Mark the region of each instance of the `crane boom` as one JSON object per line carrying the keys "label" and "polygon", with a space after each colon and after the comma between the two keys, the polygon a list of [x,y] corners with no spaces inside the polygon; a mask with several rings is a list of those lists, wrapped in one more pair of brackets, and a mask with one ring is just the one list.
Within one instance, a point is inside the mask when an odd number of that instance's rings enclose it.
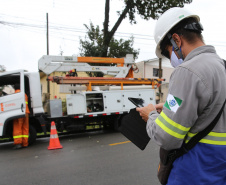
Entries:
{"label": "crane boom", "polygon": [[[130,70],[132,69],[132,65],[135,64],[134,59],[132,54],[127,54],[125,58],[115,58],[93,57],[87,57],[65,56],[57,56],[45,55],[41,57],[38,63],[39,67],[39,70],[43,71],[44,73],[48,75],[52,73],[53,72],[58,71],[67,72],[73,69],[74,69],[78,72],[100,72],[104,74],[105,75],[111,75],[117,78],[124,78],[128,75]],[[106,64],[117,64],[117,66],[95,66],[89,65],[93,63]]]}

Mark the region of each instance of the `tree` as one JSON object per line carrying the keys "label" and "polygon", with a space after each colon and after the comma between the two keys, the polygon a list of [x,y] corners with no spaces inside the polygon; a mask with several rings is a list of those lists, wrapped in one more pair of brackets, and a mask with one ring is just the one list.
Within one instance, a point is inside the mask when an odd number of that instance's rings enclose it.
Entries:
{"label": "tree", "polygon": [[[80,55],[83,56],[88,56],[99,57],[103,50],[103,30],[100,30],[99,26],[94,26],[92,22],[91,21],[89,26],[88,27],[85,23],[84,27],[85,26],[87,30],[87,35],[84,40],[80,39]],[[112,57],[121,58],[126,56],[126,54],[133,54],[135,59],[137,58],[139,54],[139,50],[134,50],[133,47],[133,37],[127,40],[120,39],[118,40],[113,37],[112,38],[109,44],[109,48],[110,48],[105,57]],[[94,76],[101,77],[104,75],[102,73],[98,72],[88,72],[86,73],[90,76]],[[90,65],[100,65],[104,66],[105,65],[110,65],[108,64],[96,64],[90,63]],[[114,65],[116,64],[111,64]]]}
{"label": "tree", "polygon": [[[80,39],[80,55],[83,56],[90,56],[99,57],[103,51],[103,30],[100,30],[99,26],[94,26],[92,22],[91,21],[89,26],[88,27],[85,23],[84,27],[85,26],[87,30],[87,35],[85,39],[85,40]],[[118,40],[113,37],[111,38],[109,45],[109,49],[105,57],[112,57],[121,58],[126,56],[126,54],[133,54],[135,59],[136,58],[137,58],[139,54],[139,50],[137,50],[133,49],[133,41],[134,41],[133,37],[127,40],[120,39]]]}
{"label": "tree", "polygon": [[90,22],[90,26],[87,26],[85,23],[84,26],[86,27],[87,31],[87,37],[86,35],[84,42],[81,38],[80,41],[80,55],[83,56],[92,56],[96,57],[100,56],[101,50],[102,52],[103,38],[103,34],[101,34],[101,30],[100,30],[99,26],[95,26],[97,27],[95,28],[92,22]]}
{"label": "tree", "polygon": [[103,48],[101,54],[99,55],[103,57],[107,56],[108,50],[111,40],[113,37],[119,26],[123,20],[124,19],[128,16],[131,24],[136,24],[135,15],[138,14],[144,19],[147,20],[151,18],[156,19],[163,13],[170,8],[175,7],[183,7],[185,3],[190,3],[193,1],[191,0],[124,0],[125,7],[122,11],[118,11],[119,18],[118,19],[110,31],[109,30],[109,22],[110,4],[110,0],[106,0],[105,7],[105,12],[104,29],[103,44]]}

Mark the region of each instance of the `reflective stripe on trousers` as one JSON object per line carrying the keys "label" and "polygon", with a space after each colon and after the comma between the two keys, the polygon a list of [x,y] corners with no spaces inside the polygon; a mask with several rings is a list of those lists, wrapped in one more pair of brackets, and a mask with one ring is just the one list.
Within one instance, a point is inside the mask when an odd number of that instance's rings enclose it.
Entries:
{"label": "reflective stripe on trousers", "polygon": [[24,138],[22,137],[28,138],[30,136],[26,135],[20,135],[18,136],[13,136],[14,139],[19,138]]}

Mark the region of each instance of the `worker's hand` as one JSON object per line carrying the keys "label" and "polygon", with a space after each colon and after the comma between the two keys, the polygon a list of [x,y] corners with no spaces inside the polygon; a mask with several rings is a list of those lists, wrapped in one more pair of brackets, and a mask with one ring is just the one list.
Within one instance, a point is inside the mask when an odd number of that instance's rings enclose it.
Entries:
{"label": "worker's hand", "polygon": [[148,106],[140,108],[138,107],[137,106],[136,111],[137,111],[141,114],[140,115],[145,122],[147,122],[147,121],[149,118],[149,113],[154,110],[156,110],[155,106],[153,104],[149,104]]}
{"label": "worker's hand", "polygon": [[155,107],[158,113],[160,114],[163,108],[164,103],[158,103],[160,104],[156,104]]}

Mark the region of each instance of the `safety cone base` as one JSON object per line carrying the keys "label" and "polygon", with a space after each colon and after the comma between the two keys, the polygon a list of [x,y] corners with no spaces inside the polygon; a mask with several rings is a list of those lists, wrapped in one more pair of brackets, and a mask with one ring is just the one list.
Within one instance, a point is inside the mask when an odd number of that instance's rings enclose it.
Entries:
{"label": "safety cone base", "polygon": [[61,149],[64,147],[61,145],[60,146],[50,147],[49,145],[48,150]]}

